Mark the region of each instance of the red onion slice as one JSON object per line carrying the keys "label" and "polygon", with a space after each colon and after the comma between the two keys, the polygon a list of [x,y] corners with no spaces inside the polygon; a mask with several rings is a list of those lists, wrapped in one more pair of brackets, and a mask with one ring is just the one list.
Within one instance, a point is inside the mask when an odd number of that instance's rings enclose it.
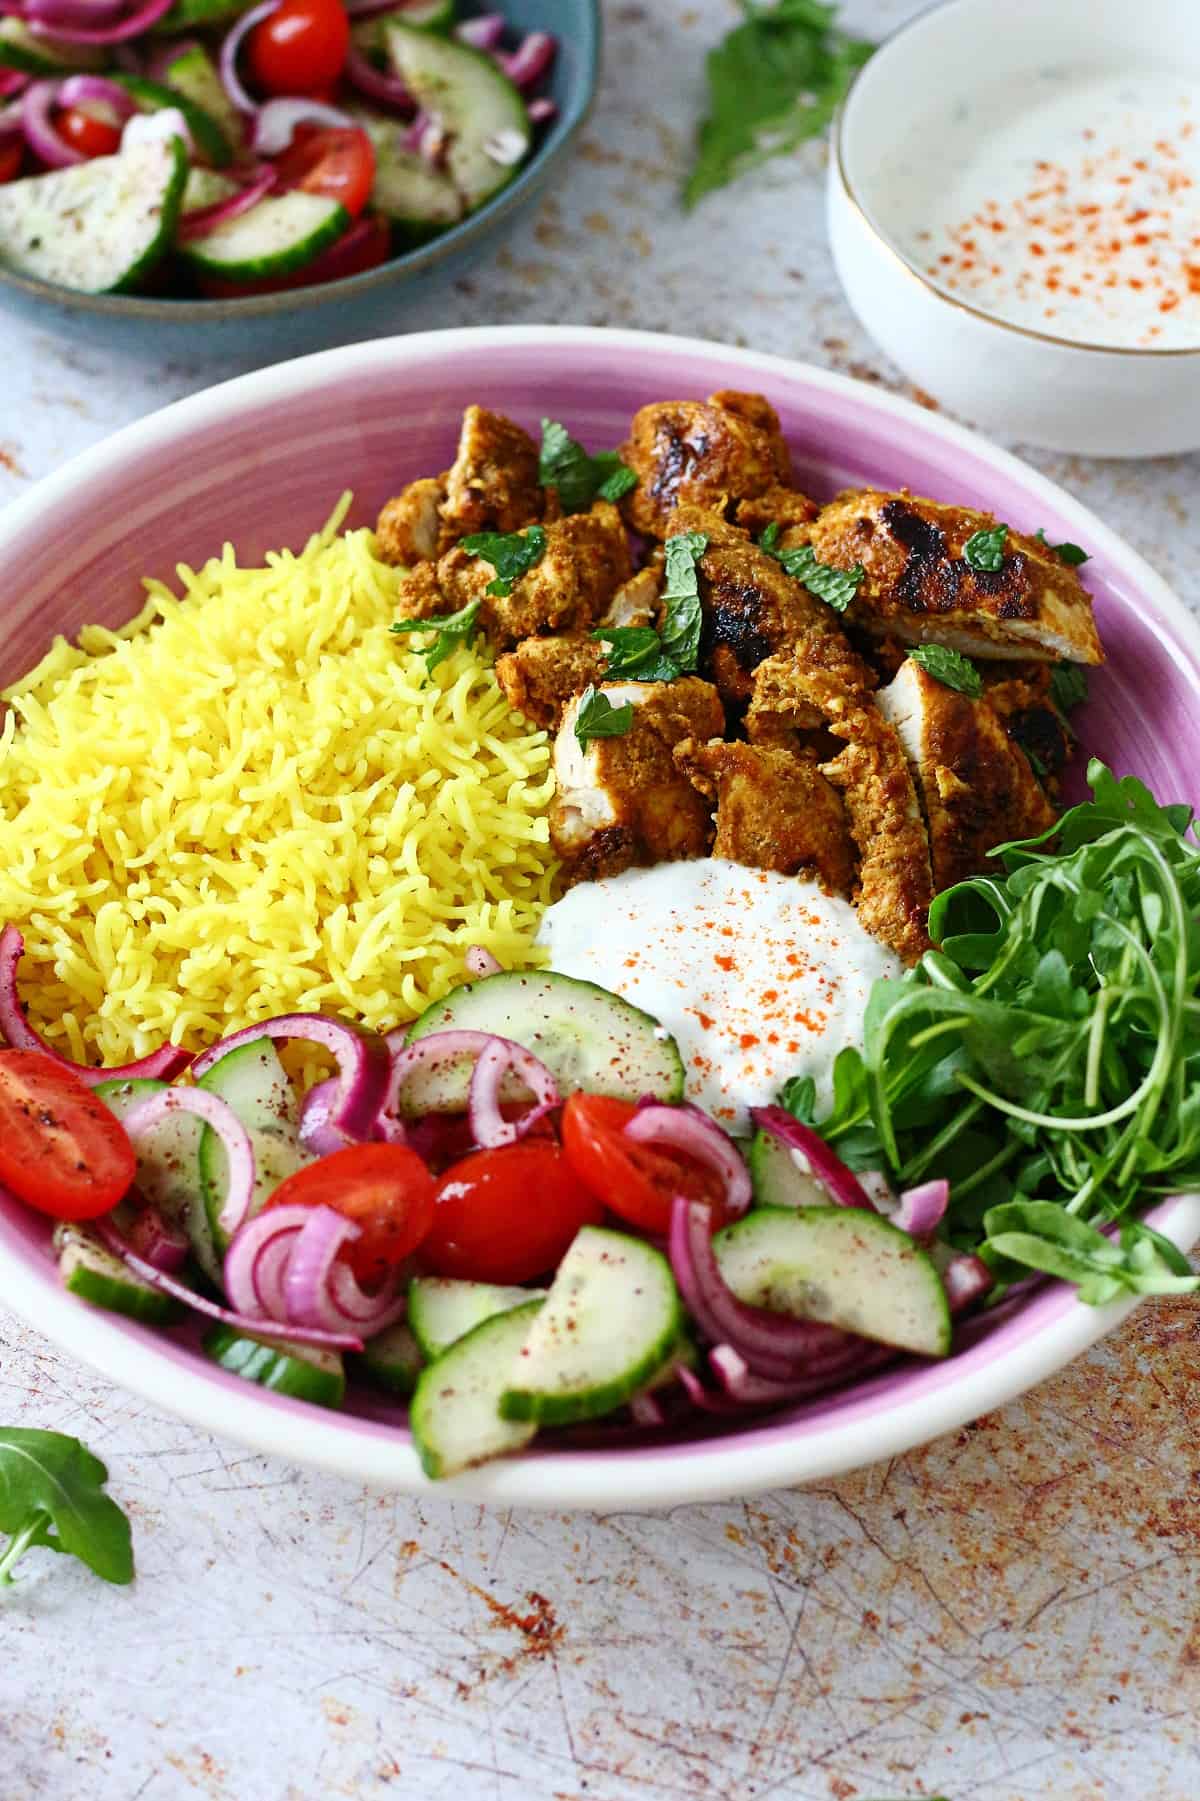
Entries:
{"label": "red onion slice", "polygon": [[339,1090],[328,1121],[352,1143],[372,1140],[381,1110],[388,1092],[392,1066],[386,1041],[374,1033],[334,1017],[318,1013],[294,1013],[273,1018],[229,1035],[197,1056],[191,1071],[198,1080],[219,1060],[239,1046],[268,1038],[274,1041],[300,1040],[316,1043],[331,1052],[339,1064]]}
{"label": "red onion slice", "polygon": [[176,233],[177,242],[190,242],[207,236],[219,226],[249,211],[263,199],[277,183],[274,169],[264,169],[243,189],[206,207],[186,213],[181,217]]}
{"label": "red onion slice", "polygon": [[989,1293],[995,1282],[994,1273],[983,1260],[971,1253],[955,1252],[949,1257],[940,1271],[951,1314],[958,1315]]}
{"label": "red onion slice", "polygon": [[500,55],[497,60],[501,69],[518,90],[525,91],[531,88],[547,74],[554,60],[557,49],[557,40],[546,32],[530,32],[514,52]]}
{"label": "red onion slice", "polygon": [[324,127],[353,128],[356,122],[344,110],[314,99],[294,98],[277,98],[269,101],[258,109],[252,132],[252,147],[257,155],[270,156],[281,154],[291,143],[297,126],[303,123],[313,123]]}
{"label": "red onion slice", "polygon": [[75,45],[115,45],[137,37],[146,31],[168,12],[175,0],[145,0],[143,5],[120,21],[111,25],[94,27],[56,24],[52,28],[47,24],[31,23],[30,28],[36,35]]}
{"label": "red onion slice", "polygon": [[21,93],[28,83],[29,76],[19,71],[0,68],[0,100],[5,100]]}
{"label": "red onion slice", "polygon": [[938,1178],[901,1192],[896,1209],[890,1216],[891,1223],[915,1239],[927,1239],[933,1235],[945,1214],[949,1199],[949,1182]]}
{"label": "red onion slice", "polygon": [[415,102],[410,92],[401,79],[377,68],[364,53],[352,43],[348,52],[344,70],[345,76],[359,91],[383,105],[411,115],[416,109]]}
{"label": "red onion slice", "polygon": [[298,1203],[261,1210],[253,1219],[244,1222],[233,1236],[226,1251],[222,1274],[226,1294],[232,1306],[245,1315],[267,1317],[283,1324],[287,1319],[283,1282],[293,1242],[308,1220],[311,1209]]}
{"label": "red onion slice", "polygon": [[329,1155],[347,1147],[348,1141],[340,1131],[330,1125],[330,1113],[335,1103],[338,1085],[335,1077],[316,1084],[304,1095],[299,1114],[298,1131],[302,1145],[319,1157]]}
{"label": "red onion slice", "polygon": [[453,35],[459,41],[473,48],[487,52],[498,49],[502,41],[506,27],[505,15],[493,12],[479,15],[455,25]]}
{"label": "red onion slice", "polygon": [[85,162],[86,158],[61,138],[53,123],[53,111],[57,103],[59,82],[51,80],[37,81],[26,90],[21,101],[23,129],[30,148],[49,168],[63,168]]}
{"label": "red onion slice", "polygon": [[95,102],[110,107],[121,122],[139,109],[131,95],[116,82],[102,76],[87,74],[77,74],[62,80],[58,95],[58,104],[65,107],[74,107]]}
{"label": "red onion slice", "polygon": [[483,978],[503,972],[503,965],[483,946],[473,945],[466,952],[465,965],[469,974],[476,978]]}
{"label": "red onion slice", "polygon": [[201,1089],[188,1087],[172,1087],[160,1091],[135,1105],[124,1118],[125,1131],[137,1151],[139,1139],[172,1112],[186,1112],[200,1119],[219,1136],[229,1162],[227,1189],[218,1214],[218,1223],[224,1232],[232,1234],[245,1218],[253,1197],[255,1181],[255,1158],[251,1139],[229,1105],[218,1096]]}
{"label": "red onion slice", "polygon": [[676,1197],[673,1203],[668,1248],[669,1259],[684,1302],[703,1334],[712,1343],[730,1343],[757,1373],[784,1382],[798,1377],[812,1359],[824,1357],[847,1344],[849,1335],[819,1322],[798,1320],[744,1304],[727,1287],[712,1249],[711,1210],[703,1203]]}
{"label": "red onion slice", "polygon": [[725,1208],[728,1218],[738,1217],[749,1208],[752,1197],[752,1186],[748,1170],[736,1146],[716,1123],[698,1111],[688,1108],[652,1104],[640,1108],[625,1127],[625,1135],[639,1142],[676,1150],[709,1168],[719,1177],[725,1187]]}
{"label": "red onion slice", "polygon": [[386,1043],[391,1053],[390,1079],[382,1111],[387,1118],[394,1118],[400,1115],[399,1103],[407,1080],[419,1070],[457,1064],[465,1060],[473,1062],[493,1039],[494,1035],[472,1030],[451,1030],[428,1034],[410,1045],[406,1044],[404,1029],[388,1034]]}
{"label": "red onion slice", "polygon": [[177,1046],[165,1045],[143,1057],[122,1065],[98,1068],[78,1064],[63,1055],[43,1039],[27,1021],[17,994],[17,970],[24,951],[24,937],[16,927],[9,925],[0,930],[0,1034],[11,1048],[38,1051],[63,1067],[69,1068],[86,1084],[92,1087],[111,1081],[142,1079],[171,1080],[192,1062],[191,1054]]}
{"label": "red onion slice", "polygon": [[[479,1053],[470,1082],[468,1113],[473,1135],[479,1148],[492,1149],[513,1144],[562,1099],[550,1071],[536,1057],[515,1042],[497,1036],[489,1038]],[[529,1089],[537,1104],[517,1120],[505,1121],[500,1109],[499,1098],[503,1079],[511,1069]]]}
{"label": "red onion slice", "polygon": [[830,1204],[875,1211],[870,1199],[857,1178],[814,1130],[798,1121],[781,1106],[750,1108],[751,1117],[755,1125],[804,1157],[814,1178],[828,1190]]}
{"label": "red onion slice", "polygon": [[288,1320],[332,1330],[355,1327],[369,1338],[399,1317],[405,1307],[397,1278],[393,1277],[377,1295],[365,1294],[349,1268],[336,1260],[344,1246],[360,1236],[360,1227],[326,1206],[308,1208],[309,1216],[292,1245],[283,1285]]}
{"label": "red onion slice", "polygon": [[827,1369],[780,1383],[755,1375],[744,1359],[730,1345],[716,1346],[710,1354],[709,1363],[724,1393],[740,1405],[765,1405],[785,1403],[811,1397],[896,1359],[900,1354],[891,1347],[880,1346],[861,1340],[852,1340],[847,1355],[836,1365],[830,1365]]}
{"label": "red onion slice", "polygon": [[362,1337],[349,1332],[320,1330],[300,1327],[284,1327],[255,1314],[248,1315],[217,1304],[148,1262],[136,1253],[105,1217],[96,1222],[96,1227],[106,1246],[124,1261],[133,1274],[148,1285],[179,1300],[194,1311],[260,1338],[288,1339],[334,1349],[360,1351],[363,1347]]}
{"label": "red onion slice", "polygon": [[126,0],[26,0],[24,14],[27,24],[42,24],[49,31],[68,30],[77,25],[85,26],[106,24],[126,13]]}
{"label": "red onion slice", "polygon": [[549,97],[537,97],[528,102],[527,109],[527,114],[530,121],[534,126],[550,123],[558,116],[559,109],[557,103]]}
{"label": "red onion slice", "polygon": [[135,1213],[125,1229],[130,1249],[156,1268],[171,1273],[179,1273],[187,1263],[190,1247],[186,1235],[175,1226],[166,1220],[155,1206],[147,1206]]}
{"label": "red onion slice", "polygon": [[646,1428],[660,1428],[666,1425],[666,1415],[660,1401],[652,1394],[636,1394],[630,1399],[629,1407],[631,1418],[635,1425]]}
{"label": "red onion slice", "polygon": [[246,37],[256,26],[275,12],[282,0],[261,0],[260,4],[252,8],[237,20],[222,41],[218,58],[220,78],[228,98],[237,110],[249,116],[255,115],[259,108],[243,85],[238,71],[238,59],[241,47]]}

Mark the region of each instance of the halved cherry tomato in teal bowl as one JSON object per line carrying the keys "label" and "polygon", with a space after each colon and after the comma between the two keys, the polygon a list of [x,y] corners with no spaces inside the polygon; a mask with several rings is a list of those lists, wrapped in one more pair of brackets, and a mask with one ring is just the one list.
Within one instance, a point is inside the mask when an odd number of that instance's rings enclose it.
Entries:
{"label": "halved cherry tomato in teal bowl", "polygon": [[283,0],[276,10],[251,31],[247,40],[248,67],[255,86],[271,96],[310,96],[334,83],[345,65],[349,44],[349,20],[341,0]]}
{"label": "halved cherry tomato in teal bowl", "polygon": [[19,138],[13,143],[6,146],[0,146],[0,184],[16,179],[21,171],[24,149],[23,141]]}
{"label": "halved cherry tomato in teal bowl", "polygon": [[115,154],[120,148],[122,133],[119,125],[82,108],[67,107],[59,110],[54,117],[54,128],[64,142],[86,158],[91,159]]}
{"label": "halved cherry tomato in teal bowl", "polygon": [[38,1051],[0,1049],[0,1182],[28,1205],[59,1220],[93,1219],[111,1210],[131,1188],[137,1163],[131,1142],[114,1114],[73,1072]]}
{"label": "halved cherry tomato in teal bowl", "polygon": [[434,1221],[435,1181],[419,1156],[402,1146],[376,1143],[353,1146],[330,1154],[288,1176],[273,1192],[265,1205],[325,1205],[360,1227],[360,1236],[346,1246],[342,1255],[360,1282],[369,1285],[384,1281],[422,1242]]}
{"label": "halved cherry tomato in teal bowl", "polygon": [[374,147],[366,132],[356,127],[324,127],[302,124],[296,128],[290,145],[274,161],[279,180],[286,188],[296,188],[336,200],[355,218],[364,210],[374,185],[376,162]]}
{"label": "halved cherry tomato in teal bowl", "polygon": [[723,1206],[724,1190],[717,1175],[689,1158],[627,1139],[623,1129],[638,1109],[621,1100],[578,1093],[571,1094],[564,1108],[561,1128],[564,1151],[579,1180],[624,1221],[651,1234],[665,1235],[669,1229],[673,1198],[678,1195],[705,1201],[712,1207],[714,1231],[726,1222]]}
{"label": "halved cherry tomato in teal bowl", "polygon": [[522,1283],[554,1268],[583,1225],[600,1223],[604,1209],[578,1178],[556,1143],[531,1140],[500,1149],[480,1151],[451,1166],[438,1181],[433,1225],[420,1248],[420,1262],[434,1274],[499,1283]]}

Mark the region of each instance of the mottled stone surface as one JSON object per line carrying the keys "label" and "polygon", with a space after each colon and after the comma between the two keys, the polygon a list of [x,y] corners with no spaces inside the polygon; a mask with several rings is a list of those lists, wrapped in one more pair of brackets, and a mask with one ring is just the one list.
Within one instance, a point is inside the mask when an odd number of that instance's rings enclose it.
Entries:
{"label": "mottled stone surface", "polygon": [[[257,1457],[188,1429],[112,1389],[0,1314],[0,1419],[80,1433],[109,1463],[114,1490],[134,1516],[140,1577],[131,1591],[109,1591],[67,1561],[34,1554],[19,1587],[0,1598],[0,1793],[6,1801],[308,1801],[407,1798],[820,1801],[941,1794],[964,1801],[1187,1801],[1199,1792],[1200,1614],[1197,1311],[1188,1303],[1150,1305],[1116,1337],[1029,1398],[931,1447],[823,1488],[657,1516],[489,1515],[467,1504],[408,1503]],[[600,103],[568,179],[491,264],[395,318],[397,328],[503,320],[635,325],[751,344],[903,388],[846,314],[824,244],[821,148],[769,168],[685,218],[675,196],[699,99],[702,50],[734,15],[721,0],[607,5],[607,73]],[[0,317],[0,505],[120,424],[237,369],[86,351]],[[1197,459],[1107,466],[1038,453],[1031,459],[1093,505],[1195,603]],[[874,34],[915,10],[904,0],[856,0],[849,19]]]}

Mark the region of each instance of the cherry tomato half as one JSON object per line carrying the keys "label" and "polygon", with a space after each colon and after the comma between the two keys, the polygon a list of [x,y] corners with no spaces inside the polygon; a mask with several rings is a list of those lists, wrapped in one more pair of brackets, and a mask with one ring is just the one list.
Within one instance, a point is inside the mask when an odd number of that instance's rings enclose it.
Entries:
{"label": "cherry tomato half", "polygon": [[375,178],[375,150],[366,132],[355,127],[326,128],[303,124],[296,127],[291,144],[274,161],[280,181],[284,186],[338,200],[352,217],[359,216],[369,199]]}
{"label": "cherry tomato half", "polygon": [[359,1281],[370,1286],[386,1279],[424,1239],[434,1219],[435,1181],[418,1155],[405,1147],[382,1143],[352,1146],[331,1154],[287,1177],[274,1191],[265,1205],[326,1205],[360,1227],[360,1236],[344,1248],[342,1255]]}
{"label": "cherry tomato half", "polygon": [[134,1179],[136,1163],[133,1147],[116,1117],[76,1075],[39,1051],[5,1050],[0,1051],[0,1181],[29,1206],[60,1220],[92,1219],[109,1211],[127,1193]]}
{"label": "cherry tomato half", "polygon": [[716,1174],[681,1154],[638,1143],[626,1137],[623,1129],[638,1109],[628,1102],[576,1092],[567,1099],[562,1118],[563,1149],[578,1178],[621,1219],[647,1232],[662,1235],[669,1229],[672,1200],[677,1194],[701,1200],[712,1206],[714,1231],[725,1222],[722,1185]]}
{"label": "cherry tomato half", "polygon": [[255,85],[269,95],[284,97],[309,96],[335,82],[344,67],[349,46],[349,20],[341,0],[283,0],[276,10],[250,32],[247,42],[248,66]]}
{"label": "cherry tomato half", "polygon": [[0,147],[0,184],[16,179],[20,172],[23,159],[23,141],[18,138],[14,143],[6,147]]}
{"label": "cherry tomato half", "polygon": [[530,1140],[500,1149],[480,1151],[451,1166],[438,1181],[434,1225],[421,1246],[420,1259],[434,1274],[501,1283],[520,1283],[551,1269],[561,1259],[581,1226],[601,1220],[604,1210],[578,1179],[556,1144]]}
{"label": "cherry tomato half", "polygon": [[68,107],[59,110],[54,117],[54,127],[63,141],[85,157],[91,159],[115,154],[120,148],[122,134],[120,126],[83,108]]}

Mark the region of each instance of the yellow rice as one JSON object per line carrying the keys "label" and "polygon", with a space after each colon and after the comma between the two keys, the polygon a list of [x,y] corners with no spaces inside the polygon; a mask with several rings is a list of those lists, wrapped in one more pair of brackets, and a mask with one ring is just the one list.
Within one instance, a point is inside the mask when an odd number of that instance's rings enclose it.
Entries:
{"label": "yellow rice", "polygon": [[180,598],[153,581],[142,613],[118,633],[88,627],[75,648],[59,638],[41,664],[2,697],[10,703],[0,733],[0,920],[19,924],[27,939],[20,986],[32,1020],[72,1057],[111,1063],[140,1055],[165,1038],[194,1047],[249,1022],[294,1009],[327,1009],[388,1030],[462,980],[465,947],[482,943],[506,964],[526,959],[553,880],[547,811],[552,789],[549,741],[509,710],[485,658],[461,647],[429,676],[410,639],[390,634],[399,572],[378,560],[370,531],[338,532],[350,497],[300,554],[271,553],[261,569],[240,569],[231,545],[198,572],[179,567]]}

